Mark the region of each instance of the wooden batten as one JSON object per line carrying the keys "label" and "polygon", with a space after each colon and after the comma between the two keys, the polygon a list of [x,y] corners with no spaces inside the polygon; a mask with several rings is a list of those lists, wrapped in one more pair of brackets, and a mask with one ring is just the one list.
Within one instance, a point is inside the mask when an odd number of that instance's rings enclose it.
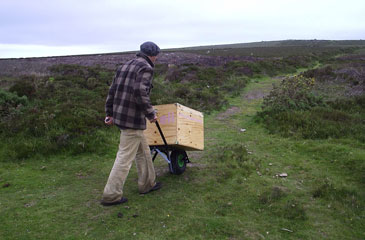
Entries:
{"label": "wooden batten", "polygon": [[[157,110],[158,121],[166,139],[168,145],[181,149],[190,151],[195,150],[204,150],[204,118],[202,113],[193,109],[189,108],[177,103],[174,104],[158,105],[153,107]],[[157,146],[164,145],[162,138],[155,124],[148,123],[147,124],[147,130],[145,131],[145,135],[150,146]]]}

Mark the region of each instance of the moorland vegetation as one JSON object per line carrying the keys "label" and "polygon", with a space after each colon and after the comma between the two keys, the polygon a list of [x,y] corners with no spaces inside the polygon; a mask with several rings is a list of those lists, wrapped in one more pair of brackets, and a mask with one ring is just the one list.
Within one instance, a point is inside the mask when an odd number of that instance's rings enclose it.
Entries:
{"label": "moorland vegetation", "polygon": [[[192,161],[184,175],[170,176],[164,161],[155,161],[156,173],[165,186],[160,192],[141,198],[136,191],[137,172],[132,168],[125,191],[131,201],[125,206],[105,209],[99,205],[100,195],[113,162],[119,135],[117,129],[104,126],[104,101],[115,71],[102,65],[89,66],[70,64],[57,64],[50,67],[43,74],[0,76],[0,193],[0,239],[120,239],[301,239],[363,239],[365,222],[364,160],[365,122],[365,88],[364,49],[357,45],[323,47],[310,45],[319,43],[315,41],[301,46],[292,46],[239,48],[185,49],[184,52],[209,55],[201,64],[184,62],[180,64],[161,63],[156,65],[152,97],[153,104],[178,102],[205,113],[205,152],[190,155]],[[168,51],[169,56],[177,56]]]}
{"label": "moorland vegetation", "polygon": [[[37,154],[46,155],[67,151],[73,154],[87,152],[102,151],[105,139],[107,135],[103,127],[104,109],[104,100],[115,72],[100,66],[89,67],[77,65],[59,64],[49,68],[49,74],[44,76],[34,75],[22,76],[6,81],[11,83],[8,90],[0,89],[1,103],[1,119],[0,123],[2,143],[0,154],[2,160],[26,159]],[[252,61],[231,61],[222,66],[213,67],[188,64],[177,65],[157,64],[153,90],[151,98],[153,104],[162,104],[177,102],[206,113],[219,110],[226,106],[229,98],[239,94],[251,78],[263,76],[274,76],[280,74],[294,73],[298,68],[308,68],[316,63],[319,58],[328,58],[329,53],[323,55],[301,56],[292,56],[280,58],[270,58]],[[339,53],[336,51],[331,54]]]}

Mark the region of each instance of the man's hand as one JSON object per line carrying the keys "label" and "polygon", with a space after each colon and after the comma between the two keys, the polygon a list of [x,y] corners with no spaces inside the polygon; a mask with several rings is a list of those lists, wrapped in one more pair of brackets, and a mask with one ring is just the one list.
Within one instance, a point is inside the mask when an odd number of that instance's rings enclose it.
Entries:
{"label": "man's hand", "polygon": [[150,123],[152,123],[156,122],[158,118],[157,115],[154,115],[154,118],[150,120]]}
{"label": "man's hand", "polygon": [[108,116],[104,119],[106,120],[104,121],[106,125],[113,125],[113,117]]}

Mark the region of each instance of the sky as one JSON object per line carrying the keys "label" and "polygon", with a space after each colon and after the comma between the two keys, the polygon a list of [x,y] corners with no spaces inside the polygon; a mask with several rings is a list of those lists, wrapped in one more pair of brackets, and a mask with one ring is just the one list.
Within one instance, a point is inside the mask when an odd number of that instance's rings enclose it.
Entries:
{"label": "sky", "polygon": [[313,39],[352,40],[365,39],[365,0],[240,0],[135,0],[0,0],[0,58],[12,58],[68,55],[133,51],[138,50],[140,45],[146,41],[152,41],[159,45],[161,49],[182,47],[292,39]]}

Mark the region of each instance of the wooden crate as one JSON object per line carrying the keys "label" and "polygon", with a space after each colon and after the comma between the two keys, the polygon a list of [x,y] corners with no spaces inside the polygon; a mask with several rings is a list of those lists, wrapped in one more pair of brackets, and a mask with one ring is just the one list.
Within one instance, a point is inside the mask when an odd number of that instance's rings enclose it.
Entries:
{"label": "wooden crate", "polygon": [[[196,150],[204,150],[204,119],[202,113],[177,103],[174,104],[158,105],[153,107],[157,110],[157,115],[159,123],[168,145],[181,149],[189,151]],[[145,133],[149,146],[157,146],[164,145],[162,138],[157,128],[155,122],[151,124],[148,120],[147,127]]]}

